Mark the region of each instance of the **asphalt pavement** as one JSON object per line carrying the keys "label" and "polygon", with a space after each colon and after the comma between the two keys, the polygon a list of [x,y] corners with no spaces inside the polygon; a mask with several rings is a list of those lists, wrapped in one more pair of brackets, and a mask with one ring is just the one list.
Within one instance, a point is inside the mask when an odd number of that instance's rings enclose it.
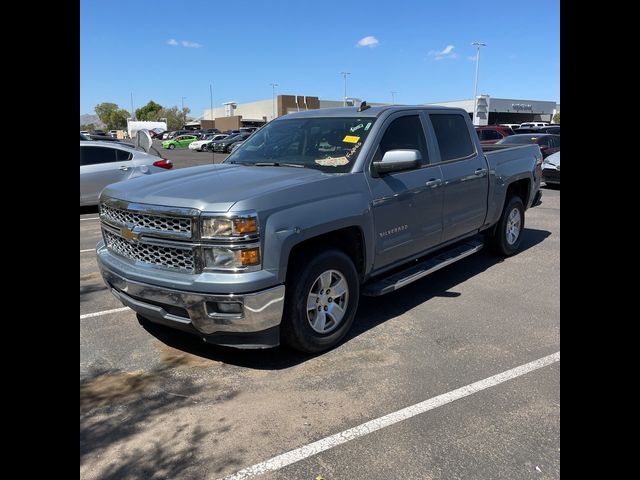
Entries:
{"label": "asphalt pavement", "polygon": [[[281,348],[251,352],[212,346],[186,334],[156,325],[142,324],[108,292],[99,275],[93,250],[101,234],[95,211],[80,211],[80,295],[81,479],[152,478],[218,479],[257,465],[264,479],[559,479],[559,360],[495,383],[485,380],[559,352],[560,190],[543,188],[542,205],[527,211],[522,252],[505,260],[484,250],[389,295],[374,298],[362,297],[352,331],[340,346],[319,356],[306,356]],[[447,402],[370,432],[357,427],[434,398],[450,398]],[[210,153],[160,150],[180,168],[211,161]],[[318,441],[327,448],[316,454],[307,446]],[[468,387],[479,382],[488,387],[478,390]],[[229,478],[254,478],[252,472]],[[468,394],[459,398],[452,395],[461,389]]]}

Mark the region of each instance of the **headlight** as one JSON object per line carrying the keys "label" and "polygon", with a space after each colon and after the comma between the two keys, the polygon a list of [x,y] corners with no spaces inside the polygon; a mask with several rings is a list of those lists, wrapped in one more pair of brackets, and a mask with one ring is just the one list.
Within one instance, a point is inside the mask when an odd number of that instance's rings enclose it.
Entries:
{"label": "headlight", "polygon": [[207,268],[227,270],[253,270],[260,265],[260,254],[259,247],[255,246],[239,248],[212,247],[204,249],[205,264]]}
{"label": "headlight", "polygon": [[219,217],[203,218],[202,223],[202,238],[233,237],[241,237],[253,235],[257,235],[258,231],[258,221],[255,215],[233,218]]}

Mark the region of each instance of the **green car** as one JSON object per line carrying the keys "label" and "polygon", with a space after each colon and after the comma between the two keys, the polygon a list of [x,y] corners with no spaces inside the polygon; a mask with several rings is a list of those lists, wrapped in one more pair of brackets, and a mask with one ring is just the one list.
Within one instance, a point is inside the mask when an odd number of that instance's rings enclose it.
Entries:
{"label": "green car", "polygon": [[162,141],[162,147],[166,149],[182,148],[186,148],[191,143],[197,140],[197,137],[192,135],[182,135],[173,139]]}

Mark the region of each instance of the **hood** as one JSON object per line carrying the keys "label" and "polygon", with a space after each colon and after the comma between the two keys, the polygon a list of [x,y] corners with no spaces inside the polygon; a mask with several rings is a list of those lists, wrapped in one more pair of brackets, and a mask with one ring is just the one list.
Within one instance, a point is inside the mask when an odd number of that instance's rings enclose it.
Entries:
{"label": "hood", "polygon": [[103,191],[101,197],[110,197],[132,202],[156,205],[194,208],[204,211],[226,212],[238,201],[262,196],[277,191],[329,178],[331,176],[315,170],[287,167],[260,167],[225,164],[216,164],[193,167],[147,175],[109,185]]}

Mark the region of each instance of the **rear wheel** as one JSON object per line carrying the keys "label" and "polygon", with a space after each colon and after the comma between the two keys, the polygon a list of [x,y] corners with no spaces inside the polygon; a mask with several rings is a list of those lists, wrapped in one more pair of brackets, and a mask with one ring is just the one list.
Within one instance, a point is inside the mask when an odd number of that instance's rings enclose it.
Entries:
{"label": "rear wheel", "polygon": [[506,203],[499,221],[489,239],[494,250],[498,253],[505,256],[510,256],[516,253],[520,246],[522,239],[522,232],[524,228],[524,206],[520,196],[512,196]]}
{"label": "rear wheel", "polygon": [[168,147],[168,149],[173,149],[175,148],[175,144],[169,144]]}
{"label": "rear wheel", "polygon": [[317,353],[334,347],[348,332],[354,320],[359,298],[359,284],[357,272],[350,258],[340,250],[329,250],[314,256],[309,250],[310,258],[295,269],[290,276],[281,333],[283,343],[305,353]]}

